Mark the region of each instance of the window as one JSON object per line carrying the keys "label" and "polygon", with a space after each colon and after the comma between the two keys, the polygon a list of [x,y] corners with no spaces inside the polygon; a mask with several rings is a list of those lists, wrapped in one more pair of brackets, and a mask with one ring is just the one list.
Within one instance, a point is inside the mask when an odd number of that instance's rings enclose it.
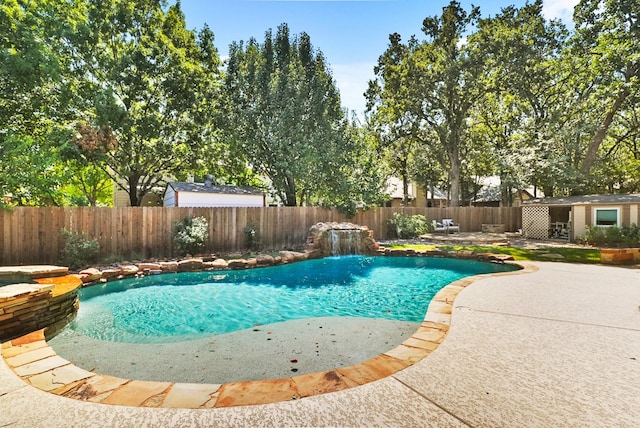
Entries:
{"label": "window", "polygon": [[619,226],[620,222],[620,212],[619,208],[595,208],[594,213],[595,214],[594,223],[595,226]]}

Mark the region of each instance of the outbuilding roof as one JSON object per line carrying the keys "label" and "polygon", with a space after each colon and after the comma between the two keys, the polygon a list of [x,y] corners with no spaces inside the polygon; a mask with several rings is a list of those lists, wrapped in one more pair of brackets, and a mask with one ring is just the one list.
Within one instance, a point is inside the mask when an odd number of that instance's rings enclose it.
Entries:
{"label": "outbuilding roof", "polygon": [[262,195],[265,193],[256,188],[248,186],[213,185],[215,184],[207,185],[199,183],[185,182],[169,182],[168,185],[172,187],[174,191],[181,192],[207,193],[224,194],[249,195]]}
{"label": "outbuilding roof", "polygon": [[610,194],[588,195],[569,196],[565,197],[539,198],[523,202],[524,205],[548,205],[563,206],[580,205],[603,204],[640,204],[640,193],[634,193],[630,194]]}

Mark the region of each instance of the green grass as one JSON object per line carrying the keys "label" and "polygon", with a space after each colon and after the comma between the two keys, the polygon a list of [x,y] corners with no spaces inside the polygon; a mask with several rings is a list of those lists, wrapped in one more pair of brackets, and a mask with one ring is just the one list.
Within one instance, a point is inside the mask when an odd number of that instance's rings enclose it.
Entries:
{"label": "green grass", "polygon": [[[475,253],[484,253],[507,254],[513,256],[515,260],[550,261],[559,261],[571,263],[600,263],[600,250],[597,248],[576,248],[556,247],[540,249],[527,249],[514,247],[494,246],[484,246],[464,245],[460,246],[444,245],[410,244],[394,244],[389,248],[410,248],[416,250],[428,250],[439,249],[449,251],[469,250]],[[562,258],[546,257],[550,254],[562,255]]]}

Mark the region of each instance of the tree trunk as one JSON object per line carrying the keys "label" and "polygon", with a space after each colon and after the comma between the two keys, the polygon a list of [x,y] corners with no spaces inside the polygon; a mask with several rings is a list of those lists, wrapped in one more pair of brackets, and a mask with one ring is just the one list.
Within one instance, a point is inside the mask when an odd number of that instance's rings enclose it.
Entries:
{"label": "tree trunk", "polygon": [[406,172],[402,173],[403,192],[402,206],[406,208],[409,204],[409,194],[408,196],[409,181],[408,176]]}
{"label": "tree trunk", "polygon": [[457,143],[452,143],[450,146],[448,153],[449,153],[450,167],[449,175],[450,187],[450,207],[456,207],[460,206],[460,172],[461,168],[459,154],[459,148]]}
{"label": "tree trunk", "polygon": [[133,207],[140,205],[140,200],[138,196],[138,189],[139,175],[133,175],[128,178],[128,182],[129,186],[128,193],[129,193],[130,205]]}
{"label": "tree trunk", "polygon": [[619,110],[626,99],[629,95],[629,90],[625,87],[619,91],[614,103],[613,103],[591,139],[589,143],[588,149],[582,164],[580,171],[583,175],[588,175],[597,157],[597,153],[600,146],[606,136],[616,114]]}
{"label": "tree trunk", "polygon": [[500,185],[501,197],[500,206],[509,207],[513,206],[513,192],[512,194],[513,189],[511,186],[503,184],[507,181],[506,173],[501,173],[499,177],[500,177]]}
{"label": "tree trunk", "polygon": [[295,184],[295,180],[292,176],[287,176],[286,181],[285,195],[286,199],[284,202],[285,206],[297,206],[297,198]]}

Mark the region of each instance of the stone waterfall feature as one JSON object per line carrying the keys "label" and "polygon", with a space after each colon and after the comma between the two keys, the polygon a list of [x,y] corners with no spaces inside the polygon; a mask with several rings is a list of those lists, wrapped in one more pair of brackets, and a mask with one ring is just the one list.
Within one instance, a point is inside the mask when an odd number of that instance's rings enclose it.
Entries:
{"label": "stone waterfall feature", "polygon": [[378,245],[373,238],[373,232],[366,226],[362,226],[350,223],[318,223],[310,228],[305,250],[309,258],[319,258],[334,255],[363,254],[366,255],[375,254],[378,248]]}

